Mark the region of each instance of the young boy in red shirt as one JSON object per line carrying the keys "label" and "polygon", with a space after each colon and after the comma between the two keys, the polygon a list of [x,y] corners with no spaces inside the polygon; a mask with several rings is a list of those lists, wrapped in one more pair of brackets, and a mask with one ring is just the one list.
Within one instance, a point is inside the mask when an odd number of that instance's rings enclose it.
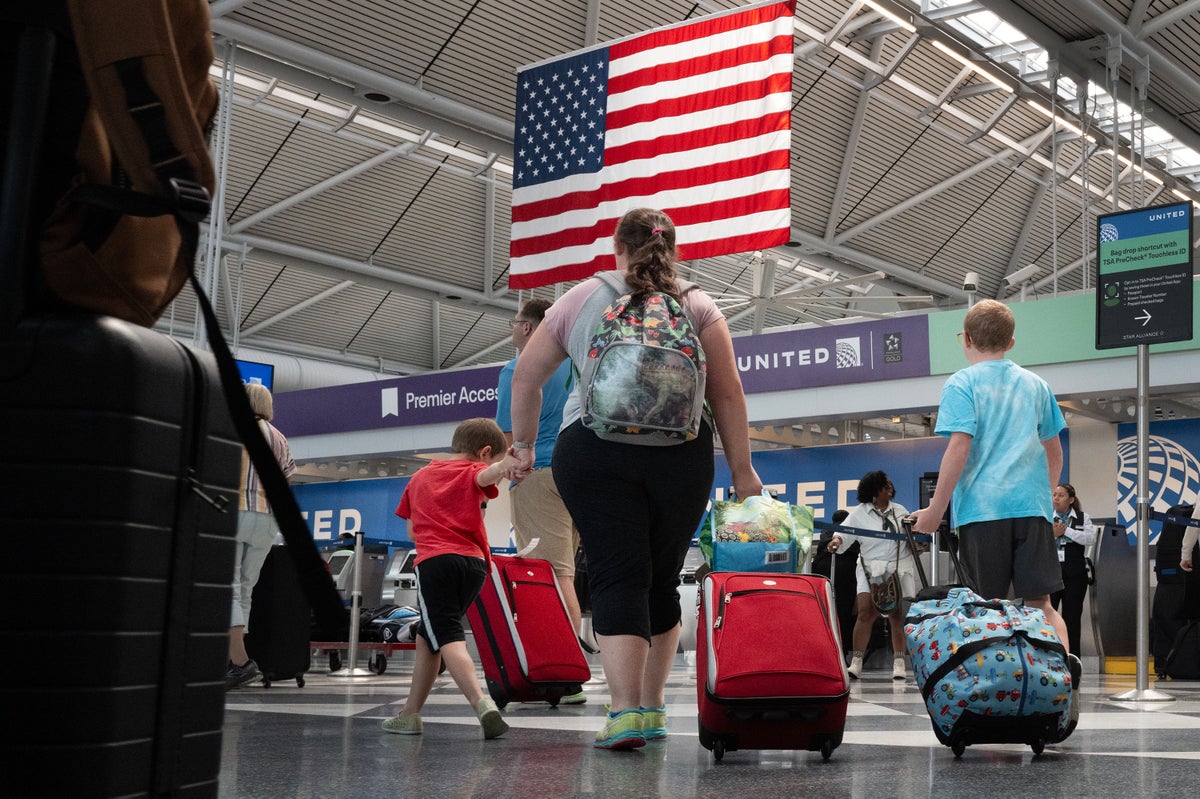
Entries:
{"label": "young boy in red shirt", "polygon": [[497,482],[518,477],[515,458],[506,455],[507,441],[493,419],[477,418],[463,421],[452,436],[452,458],[433,462],[414,473],[395,512],[409,521],[409,535],[418,551],[415,568],[422,619],[416,627],[416,656],[410,690],[401,713],[382,722],[382,728],[389,733],[414,735],[422,733],[421,709],[433,687],[443,663],[478,717],[486,740],[499,737],[509,729],[493,700],[485,694],[476,675],[476,668],[466,646],[461,619],[482,588],[490,566],[490,552],[482,509],[486,500],[498,496]]}

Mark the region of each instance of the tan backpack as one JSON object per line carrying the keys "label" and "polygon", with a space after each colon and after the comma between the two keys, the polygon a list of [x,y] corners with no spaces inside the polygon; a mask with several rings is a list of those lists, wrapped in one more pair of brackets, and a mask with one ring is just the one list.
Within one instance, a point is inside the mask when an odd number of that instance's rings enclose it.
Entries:
{"label": "tan backpack", "polygon": [[194,258],[200,220],[207,215],[214,178],[206,137],[217,106],[218,93],[207,72],[213,61],[208,2],[199,0],[68,0],[71,26],[90,98],[76,153],[78,173],[40,232],[38,252],[46,284],[64,302],[150,327],[185,284]]}

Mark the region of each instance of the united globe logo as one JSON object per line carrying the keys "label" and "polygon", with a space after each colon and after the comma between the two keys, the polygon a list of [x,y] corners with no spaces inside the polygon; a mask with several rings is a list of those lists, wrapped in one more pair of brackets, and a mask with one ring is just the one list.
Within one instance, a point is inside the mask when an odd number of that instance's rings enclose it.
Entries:
{"label": "united globe logo", "polygon": [[[1172,439],[1158,436],[1150,436],[1148,442],[1148,491],[1151,510],[1155,512],[1167,512],[1171,506],[1179,504],[1194,504],[1200,494],[1200,461],[1186,448]],[[1126,527],[1131,539],[1137,532],[1136,514],[1137,494],[1137,437],[1132,436],[1117,441],[1118,465],[1118,495],[1117,520]],[[1157,536],[1152,529],[1150,543],[1154,543]]]}
{"label": "united globe logo", "polygon": [[1103,223],[1099,229],[1099,242],[1111,242],[1119,240],[1119,232],[1116,226],[1108,223]]}
{"label": "united globe logo", "polygon": [[835,339],[835,365],[838,369],[862,366],[861,341],[859,337]]}

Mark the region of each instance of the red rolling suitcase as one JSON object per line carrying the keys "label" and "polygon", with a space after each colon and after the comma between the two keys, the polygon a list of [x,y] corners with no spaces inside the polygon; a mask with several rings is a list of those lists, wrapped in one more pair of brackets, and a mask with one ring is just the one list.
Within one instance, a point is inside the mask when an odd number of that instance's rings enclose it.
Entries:
{"label": "red rolling suitcase", "polygon": [[469,609],[467,615],[479,652],[489,693],[500,708],[513,701],[547,701],[554,707],[564,695],[578,692],[580,684],[591,678],[590,670],[568,616],[550,563],[545,560],[497,555],[493,557],[490,574],[476,600]]}
{"label": "red rolling suitcase", "polygon": [[726,751],[742,749],[799,749],[819,751],[826,760],[842,741],[849,695],[849,676],[844,665],[834,601],[828,580],[821,576],[765,573],[711,572],[702,580],[697,641],[697,683],[700,743],[720,761]]}

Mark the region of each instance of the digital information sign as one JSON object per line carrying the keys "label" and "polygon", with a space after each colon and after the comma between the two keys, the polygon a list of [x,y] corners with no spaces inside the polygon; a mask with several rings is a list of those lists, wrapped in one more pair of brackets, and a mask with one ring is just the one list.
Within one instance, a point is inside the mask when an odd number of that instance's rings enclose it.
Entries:
{"label": "digital information sign", "polygon": [[1097,242],[1096,349],[1106,349],[1145,344],[1190,340],[1192,336],[1192,203],[1183,202],[1099,216]]}
{"label": "digital information sign", "polygon": [[240,360],[240,359],[236,361],[243,383],[255,382],[263,384],[267,389],[273,391],[273,385],[274,365]]}

